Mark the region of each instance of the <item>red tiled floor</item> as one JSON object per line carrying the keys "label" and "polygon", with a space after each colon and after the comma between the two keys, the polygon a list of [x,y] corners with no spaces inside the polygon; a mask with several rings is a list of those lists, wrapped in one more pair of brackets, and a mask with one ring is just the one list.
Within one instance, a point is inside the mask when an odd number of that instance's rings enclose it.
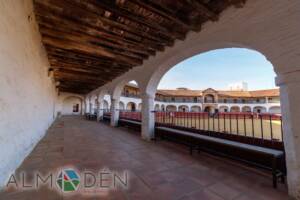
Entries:
{"label": "red tiled floor", "polygon": [[216,200],[225,200],[229,199],[240,200],[253,199],[257,200],[278,199],[283,200],[288,198],[285,186],[280,184],[277,190],[272,188],[271,177],[249,169],[235,162],[203,153],[194,156],[190,156],[187,148],[173,143],[164,141],[154,142],[143,141],[137,133],[123,128],[113,128],[108,125],[84,120],[78,117],[64,117],[54,123],[48,132],[22,164],[16,173],[25,172],[29,174],[36,172],[47,173],[68,166],[75,168],[81,172],[86,171],[97,172],[104,168],[120,172],[127,171],[129,178],[129,188],[117,188],[113,190],[103,190],[96,196],[78,193],[68,195],[43,187],[38,190],[20,191],[9,190],[0,193],[0,199],[11,200],[23,199],[36,200],[86,199],[90,200],[103,199],[134,199],[143,200],[160,199],[164,200],[171,199],[183,200],[187,199]]}

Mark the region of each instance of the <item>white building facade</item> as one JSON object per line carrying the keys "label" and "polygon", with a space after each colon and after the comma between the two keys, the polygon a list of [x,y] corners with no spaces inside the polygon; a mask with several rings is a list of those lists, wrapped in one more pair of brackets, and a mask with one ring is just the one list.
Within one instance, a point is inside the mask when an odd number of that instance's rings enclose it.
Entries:
{"label": "white building facade", "polygon": [[[157,92],[153,110],[158,111],[164,111],[173,112],[177,111],[182,112],[212,112],[210,113],[219,112],[249,112],[260,113],[281,114],[281,111],[279,95],[279,90],[275,89],[254,91],[217,91],[210,88],[202,91],[198,91],[185,89],[169,90],[158,90]],[[124,91],[120,97],[119,106],[119,110],[134,111],[141,111],[142,107],[142,100],[139,96],[138,88],[130,86],[125,86],[126,95]],[[111,100],[110,95],[105,95],[102,109],[108,111],[111,107]],[[97,99],[94,100],[92,107],[94,112],[97,112]],[[127,90],[131,87],[131,91]],[[211,99],[207,97],[215,97]],[[223,96],[225,92],[226,96]]]}

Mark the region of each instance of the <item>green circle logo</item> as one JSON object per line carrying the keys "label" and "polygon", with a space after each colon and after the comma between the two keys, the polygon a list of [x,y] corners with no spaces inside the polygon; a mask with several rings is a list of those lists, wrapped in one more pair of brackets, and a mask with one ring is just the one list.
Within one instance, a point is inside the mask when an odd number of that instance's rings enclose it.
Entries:
{"label": "green circle logo", "polygon": [[75,170],[71,169],[63,169],[59,174],[56,182],[59,188],[64,192],[72,192],[77,190],[79,186],[80,182],[80,178],[78,174],[77,174]]}

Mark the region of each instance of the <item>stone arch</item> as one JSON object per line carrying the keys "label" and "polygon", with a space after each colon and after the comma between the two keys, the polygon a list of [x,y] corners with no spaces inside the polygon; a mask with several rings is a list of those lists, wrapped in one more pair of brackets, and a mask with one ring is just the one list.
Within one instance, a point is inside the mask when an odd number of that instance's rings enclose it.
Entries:
{"label": "stone arch", "polygon": [[109,107],[109,103],[105,100],[103,100],[103,109],[106,111],[110,109]]}
{"label": "stone arch", "polygon": [[178,111],[181,112],[189,112],[189,107],[186,105],[181,105],[178,107]]}
{"label": "stone arch", "polygon": [[212,94],[206,94],[204,97],[204,103],[215,103],[215,96]]}
{"label": "stone arch", "polygon": [[279,106],[273,106],[271,107],[270,107],[268,112],[274,114],[281,114],[281,107]]}
{"label": "stone arch", "polygon": [[67,96],[67,97],[63,99],[62,105],[62,109],[61,114],[64,115],[78,115],[82,114],[83,110],[83,106],[84,102],[83,98],[76,96]]}
{"label": "stone arch", "polygon": [[155,104],[154,110],[156,111],[160,111],[160,107],[159,104]]}
{"label": "stone arch", "polygon": [[256,106],[253,108],[253,112],[256,113],[266,113],[267,111],[266,107],[260,106]]}
{"label": "stone arch", "polygon": [[210,106],[205,106],[204,108],[204,112],[213,113],[215,113],[216,109],[214,106],[212,106],[208,105]]}
{"label": "stone arch", "polygon": [[107,89],[103,89],[99,92],[98,97],[99,109],[105,111],[106,111],[110,110],[111,94],[111,92]]}
{"label": "stone arch", "polygon": [[133,102],[128,102],[126,106],[126,110],[131,111],[136,111],[137,107],[135,103]]}
{"label": "stone arch", "polygon": [[[175,53],[171,55],[171,54],[164,58],[160,64],[148,77],[148,81],[145,86],[145,92],[151,94],[155,94],[158,85],[163,76],[172,68],[177,64],[187,59],[200,54],[212,51],[229,48],[242,48],[252,50],[258,52],[264,56],[268,61],[270,56],[272,55],[268,55],[268,52],[265,52],[262,47],[256,46],[251,47],[251,45],[247,44],[245,44],[241,41],[234,42],[232,41],[228,42],[224,41],[217,41],[219,42],[204,43],[204,45],[203,46],[196,44],[188,46],[186,46],[187,50],[186,48],[184,55],[182,52],[172,52]],[[275,65],[272,62],[274,68],[276,73]]]}
{"label": "stone arch", "polygon": [[193,105],[195,106],[192,106],[190,111],[193,112],[201,112],[201,107],[199,106]]}
{"label": "stone arch", "polygon": [[219,112],[229,112],[229,107],[227,106],[220,106],[219,108]]}
{"label": "stone arch", "polygon": [[143,110],[142,109],[142,103],[139,103],[137,109],[139,111]]}
{"label": "stone arch", "polygon": [[174,105],[167,105],[166,107],[166,111],[169,112],[176,112],[177,111],[177,107]]}
{"label": "stone arch", "polygon": [[233,106],[230,108],[230,112],[240,112],[240,107],[238,106]]}
{"label": "stone arch", "polygon": [[251,107],[249,106],[243,106],[242,108],[242,112],[251,112]]}
{"label": "stone arch", "polygon": [[138,87],[140,87],[140,86],[139,82],[134,79],[130,78],[126,78],[122,80],[115,85],[112,90],[112,99],[119,99],[126,84],[127,84],[132,81],[135,81],[136,82]]}
{"label": "stone arch", "polygon": [[[297,145],[298,141],[292,135],[296,132],[297,120],[292,118],[298,115],[298,110],[293,111],[292,105],[298,105],[292,100],[298,97],[296,84],[290,85],[287,83],[294,83],[298,81],[297,72],[299,69],[300,57],[296,55],[297,48],[295,46],[300,30],[296,24],[299,17],[299,12],[294,12],[290,13],[289,22],[291,26],[287,26],[285,22],[282,18],[282,14],[289,11],[293,7],[288,7],[279,1],[276,5],[272,0],[267,1],[248,1],[243,9],[230,10],[233,12],[224,12],[217,22],[209,23],[205,23],[205,28],[199,33],[189,33],[184,41],[176,41],[173,47],[167,49],[163,52],[158,52],[155,57],[144,62],[143,66],[123,76],[136,74],[144,76],[139,76],[141,81],[144,80],[143,84],[144,92],[148,95],[154,95],[162,76],[172,67],[185,59],[201,53],[216,49],[236,47],[246,48],[256,50],[266,56],[266,58],[272,62],[275,71],[277,75],[277,84],[281,86],[281,90],[285,101],[282,105],[284,123],[283,128],[285,132],[284,137],[284,142],[287,149],[286,159],[288,164],[288,172],[289,191],[295,198],[299,193],[299,187],[300,181],[294,178],[300,174],[297,170],[299,169],[299,159]],[[142,133],[145,135],[151,135],[154,129],[144,126]],[[273,10],[278,10],[281,14],[277,12],[265,12],[266,9]],[[295,0],[290,5],[296,7],[297,3]],[[292,34],[295,38],[289,40]],[[280,41],[275,38],[282,38]],[[149,110],[145,114],[149,115]],[[255,15],[252,14],[255,9]],[[289,79],[293,76],[293,80]],[[295,51],[288,51],[291,49]]]}
{"label": "stone arch", "polygon": [[161,111],[166,111],[165,105],[163,103],[161,106]]}
{"label": "stone arch", "polygon": [[124,102],[120,101],[119,104],[119,110],[125,110],[125,106]]}

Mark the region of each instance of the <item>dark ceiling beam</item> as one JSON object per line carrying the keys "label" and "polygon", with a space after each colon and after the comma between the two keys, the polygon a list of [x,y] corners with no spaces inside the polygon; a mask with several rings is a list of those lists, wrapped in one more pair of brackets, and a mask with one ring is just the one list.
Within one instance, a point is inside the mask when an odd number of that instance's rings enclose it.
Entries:
{"label": "dark ceiling beam", "polygon": [[122,49],[124,49],[133,52],[145,54],[155,55],[155,50],[160,50],[158,49],[154,50],[145,45],[143,45],[139,43],[127,40],[124,39],[124,38],[101,31],[98,30],[93,27],[92,27],[77,23],[73,21],[64,19],[54,16],[48,16],[50,15],[45,16],[37,11],[37,19],[40,25],[50,28],[54,30],[65,31],[71,33],[69,32],[74,32],[80,34],[86,34],[92,37],[95,37],[98,41],[100,40],[103,45],[107,45]]}
{"label": "dark ceiling beam", "polygon": [[140,42],[155,43],[161,44],[165,46],[172,46],[174,41],[160,38],[159,36],[155,36],[155,33],[151,34],[140,30],[135,27],[125,25],[114,20],[103,16],[103,12],[95,7],[91,7],[86,1],[74,0],[35,0],[36,4],[44,5],[50,13],[54,11],[66,16],[71,16],[87,23],[97,25],[97,27],[110,31],[115,29],[119,32],[123,34],[129,35],[136,39]]}
{"label": "dark ceiling beam", "polygon": [[101,38],[96,35],[91,35],[86,32],[81,31],[71,27],[65,26],[62,24],[53,25],[46,23],[44,21],[40,22],[40,32],[42,33],[55,35],[56,33],[57,35],[61,33],[75,35],[81,37],[81,40],[85,39],[86,40],[92,43],[96,43],[102,46],[103,47],[112,47],[120,51],[126,51],[135,54],[139,55],[144,58],[143,59],[148,57],[150,55],[155,55],[155,51],[151,50],[147,50],[146,48],[142,48],[138,46],[125,44],[118,44],[117,42],[106,40],[105,38]]}
{"label": "dark ceiling beam", "polygon": [[94,76],[86,75],[87,74],[83,75],[82,73],[76,73],[65,70],[63,71],[59,71],[55,70],[53,75],[59,79],[63,78],[64,79],[69,80],[67,79],[72,80],[69,82],[77,81],[93,83],[103,83],[107,81],[108,81],[108,79],[97,77],[96,79]]}
{"label": "dark ceiling beam", "polygon": [[96,68],[89,65],[82,64],[80,63],[76,63],[68,61],[63,62],[63,60],[54,60],[54,59],[50,57],[51,67],[51,68],[56,69],[56,68],[60,69],[62,68],[76,70],[76,71],[89,72],[95,75],[100,74],[111,79],[113,78],[113,75],[111,75],[111,72],[118,73],[122,73],[128,70],[129,69],[124,68],[120,68],[112,67],[107,70],[104,68]]}
{"label": "dark ceiling beam", "polygon": [[113,55],[114,56],[107,56],[107,54],[102,55],[111,58],[115,58],[117,54],[118,55],[124,56],[129,58],[138,59],[142,62],[142,60],[146,59],[150,56],[149,55],[142,52],[136,53],[137,52],[127,51],[118,47],[117,49],[115,45],[113,45],[109,46],[108,44],[104,45],[102,41],[96,38],[89,36],[88,35],[79,33],[60,30],[55,30],[52,28],[48,28],[43,25],[39,25],[41,26],[40,32],[46,37],[56,38],[56,39],[72,41],[72,42],[84,44],[89,47],[94,48],[96,50],[100,49]]}
{"label": "dark ceiling beam", "polygon": [[165,37],[168,38],[168,37],[172,37],[172,39],[177,39],[182,40],[185,38],[185,34],[176,31],[171,31],[163,26],[148,18],[141,16],[135,14],[121,7],[116,5],[116,1],[106,0],[89,0],[90,3],[97,6],[103,8],[101,9],[107,10],[119,16],[121,16],[129,20],[147,27],[150,29],[161,34]]}
{"label": "dark ceiling beam", "polygon": [[46,44],[55,47],[67,50],[74,50],[80,53],[80,52],[87,53],[92,53],[99,56],[114,59],[131,64],[136,65],[134,66],[141,65],[143,60],[139,59],[131,58],[126,56],[114,54],[114,53],[107,51],[107,50],[96,45],[83,43],[78,41],[70,40],[70,38],[62,39],[57,38],[48,36],[43,34],[42,40],[44,44]]}
{"label": "dark ceiling beam", "polygon": [[117,29],[110,29],[109,27],[97,22],[96,19],[90,20],[86,18],[79,18],[75,15],[68,15],[55,7],[54,6],[50,7],[41,3],[36,2],[34,7],[36,12],[38,16],[42,16],[45,20],[45,18],[52,20],[57,23],[72,23],[74,26],[79,25],[83,25],[83,31],[85,26],[88,31],[95,33],[99,36],[102,36],[108,39],[118,40],[119,42],[123,41],[127,43],[132,44],[139,46],[147,46],[151,50],[158,50],[160,51],[165,50],[163,44],[146,39],[138,35],[129,33],[125,31],[121,31]]}
{"label": "dark ceiling beam", "polygon": [[196,30],[196,28],[192,25],[187,20],[180,18],[174,14],[168,9],[159,4],[158,3],[158,2],[146,0],[130,0],[130,2],[132,2],[154,13],[161,16],[170,21],[175,23],[184,28],[188,30]]}
{"label": "dark ceiling beam", "polygon": [[42,37],[42,41],[46,49],[50,65],[50,70],[53,72],[55,81],[60,83],[57,86],[61,91],[85,94],[111,81],[134,67],[141,65],[145,59],[159,51],[163,51],[166,46],[173,46],[175,39],[183,39],[188,31],[199,31],[205,22],[210,21],[217,20],[220,13],[230,6],[234,5],[238,7],[243,6],[246,0],[182,0],[178,1],[166,0],[34,0],[34,10]]}
{"label": "dark ceiling beam", "polygon": [[189,4],[198,11],[201,15],[207,19],[213,20],[214,21],[218,20],[218,15],[207,7],[207,5],[205,5],[198,0],[183,0],[188,4]]}
{"label": "dark ceiling beam", "polygon": [[132,68],[134,66],[133,65],[115,60],[109,59],[103,58],[105,57],[98,57],[92,54],[87,54],[79,53],[74,51],[57,48],[49,45],[45,45],[49,57],[55,58],[61,61],[69,60],[73,60],[74,64],[76,62],[78,62],[96,66],[100,68],[102,66],[107,68],[108,67]]}

